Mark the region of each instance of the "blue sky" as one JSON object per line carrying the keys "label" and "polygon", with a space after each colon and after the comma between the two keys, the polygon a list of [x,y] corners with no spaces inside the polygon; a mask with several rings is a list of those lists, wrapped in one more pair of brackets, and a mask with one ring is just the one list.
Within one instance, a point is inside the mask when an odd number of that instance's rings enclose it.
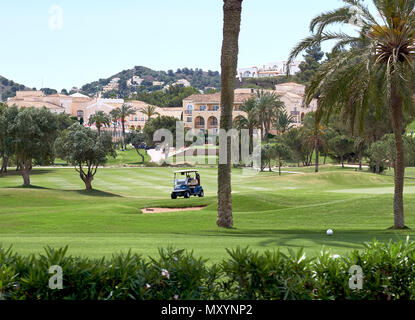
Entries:
{"label": "blue sky", "polygon": [[[220,53],[222,37],[222,0],[120,0],[116,1],[80,0],[20,0],[20,1],[0,1],[0,26],[2,43],[0,53],[0,75],[31,87],[51,87],[59,90],[79,86],[92,81],[108,77],[122,70],[141,65],[158,70],[176,69],[184,67],[220,70]],[[277,0],[244,0],[240,42],[239,67],[248,67],[286,59],[291,49],[299,40],[308,35],[308,27],[310,20],[320,12],[341,6],[341,0],[320,0],[316,1],[304,0],[287,1]],[[62,26],[55,18],[60,10],[53,11],[54,6],[62,9]]]}

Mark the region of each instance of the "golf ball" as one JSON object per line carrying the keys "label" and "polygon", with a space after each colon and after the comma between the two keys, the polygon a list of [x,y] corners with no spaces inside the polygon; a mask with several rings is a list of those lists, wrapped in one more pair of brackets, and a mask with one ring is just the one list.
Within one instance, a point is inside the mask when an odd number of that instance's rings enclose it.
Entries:
{"label": "golf ball", "polygon": [[334,230],[328,229],[326,232],[326,233],[328,236],[332,236],[334,232],[332,231]]}

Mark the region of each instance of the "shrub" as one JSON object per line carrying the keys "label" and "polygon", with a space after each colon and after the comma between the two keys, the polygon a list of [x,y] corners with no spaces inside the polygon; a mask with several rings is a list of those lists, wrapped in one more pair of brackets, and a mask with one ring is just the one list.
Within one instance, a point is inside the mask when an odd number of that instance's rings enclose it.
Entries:
{"label": "shrub", "polygon": [[[160,249],[158,257],[146,259],[130,252],[113,255],[110,259],[92,259],[67,255],[67,247],[56,250],[47,247],[42,255],[21,256],[0,246],[0,300],[139,300],[216,300],[220,299],[239,300],[275,300],[395,300],[400,299],[415,300],[415,244],[408,241],[382,243],[375,240],[361,251],[356,250],[342,257],[334,257],[327,251],[322,251],[317,257],[307,258],[303,250],[296,251],[288,250],[288,255],[278,251],[267,251],[261,254],[247,248],[243,249],[228,250],[229,258],[221,263],[207,265],[204,259],[194,257],[192,252],[170,248]],[[63,272],[63,289],[54,291],[48,287],[51,275],[48,271],[52,265],[59,265]],[[361,290],[349,288],[350,266],[361,266],[363,286]]]}

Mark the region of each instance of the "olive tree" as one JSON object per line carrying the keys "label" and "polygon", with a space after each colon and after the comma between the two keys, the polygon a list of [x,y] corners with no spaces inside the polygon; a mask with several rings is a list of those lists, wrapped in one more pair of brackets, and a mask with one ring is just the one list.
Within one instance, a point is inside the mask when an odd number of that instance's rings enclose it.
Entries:
{"label": "olive tree", "polygon": [[99,166],[105,164],[108,156],[116,157],[115,148],[110,134],[105,132],[100,135],[95,131],[84,127],[77,123],[75,123],[69,128],[61,133],[60,137],[55,141],[55,149],[58,156],[75,166],[75,170],[79,173],[80,177],[85,184],[86,190],[92,190],[92,182]]}
{"label": "olive tree", "polygon": [[7,130],[6,136],[7,140],[6,144],[6,148],[9,154],[14,154],[24,182],[24,186],[30,186],[30,175],[32,168],[33,160],[42,163],[47,158],[53,157],[53,148],[54,142],[58,134],[57,119],[55,115],[45,108],[26,108],[18,110],[16,109],[10,110],[10,114],[6,114]]}

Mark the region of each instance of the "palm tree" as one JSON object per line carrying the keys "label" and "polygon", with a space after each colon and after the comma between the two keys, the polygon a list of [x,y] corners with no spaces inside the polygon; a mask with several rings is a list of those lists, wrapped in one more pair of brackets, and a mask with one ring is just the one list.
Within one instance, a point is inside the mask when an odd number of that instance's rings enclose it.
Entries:
{"label": "palm tree", "polygon": [[110,126],[110,117],[103,111],[96,111],[95,114],[91,115],[89,118],[89,125],[91,125],[95,123],[95,125],[98,131],[98,135],[100,136],[101,132],[101,127],[104,125]]}
{"label": "palm tree", "polygon": [[261,127],[263,133],[263,137],[268,141],[268,136],[270,132],[271,128],[271,124],[277,119],[279,113],[285,106],[284,102],[280,100],[280,96],[274,92],[270,92],[261,90],[257,90],[257,110]]}
{"label": "palm tree", "polygon": [[113,134],[114,138],[116,138],[116,134],[117,122],[119,121],[120,117],[120,109],[118,108],[114,108],[116,109],[111,110],[109,114],[113,123],[114,127],[114,131]]}
{"label": "palm tree", "polygon": [[148,120],[150,120],[152,116],[157,115],[160,113],[156,112],[157,107],[156,106],[148,105],[145,107],[140,109],[140,112],[148,117]]}
{"label": "palm tree", "polygon": [[[239,46],[238,44],[239,40],[242,6],[242,0],[224,0],[223,10],[224,14],[223,37],[221,61],[221,84],[222,88],[221,95],[221,108],[220,129],[227,131],[232,130],[232,113],[234,106],[234,85],[237,66]],[[233,227],[231,185],[231,140],[228,136],[226,147],[227,160],[226,163],[219,163],[218,168],[218,212],[217,225],[220,227],[229,228]]]}
{"label": "palm tree", "polygon": [[281,134],[283,134],[287,132],[292,126],[295,122],[293,116],[288,114],[288,112],[284,109],[283,109],[279,111],[276,121],[274,121],[274,124],[277,131]]}
{"label": "palm tree", "polygon": [[253,150],[253,133],[254,129],[258,128],[259,124],[259,121],[257,109],[256,99],[252,97],[245,102],[240,108],[240,111],[246,112],[246,116],[241,116],[237,117],[234,121],[234,127],[239,130],[246,129],[249,131],[249,153],[252,154]]}
{"label": "palm tree", "polygon": [[126,149],[125,146],[125,120],[127,117],[136,113],[136,109],[132,108],[134,107],[130,105],[125,103],[119,108],[117,108],[119,113],[119,116],[121,120],[122,127],[123,145],[124,149],[123,147],[122,150]]}
{"label": "palm tree", "polygon": [[304,127],[305,140],[304,141],[305,145],[311,150],[311,156],[313,152],[313,149],[316,155],[315,162],[315,172],[318,173],[319,171],[319,160],[320,148],[325,148],[326,146],[326,140],[324,136],[323,128],[319,123],[315,122],[313,122],[312,126],[308,128]]}
{"label": "palm tree", "polygon": [[[395,138],[396,159],[395,174],[394,209],[394,229],[405,229],[403,195],[405,167],[403,141],[403,110],[414,110],[413,91],[414,76],[413,65],[415,58],[415,0],[372,0],[376,15],[358,0],[342,0],[346,4],[338,9],[321,14],[312,20],[310,27],[313,34],[300,42],[292,51],[287,66],[299,55],[303,50],[326,41],[336,41],[333,49],[334,57],[324,64],[311,80],[305,98],[306,104],[310,103],[313,98],[320,93],[318,112],[318,118],[328,117],[334,112],[343,112],[348,114],[353,126],[354,121],[360,123],[359,127],[363,131],[365,115],[372,104],[380,108],[389,108],[391,115],[391,124]],[[356,25],[357,21],[357,35],[327,30],[334,24],[343,24],[347,23]]]}

